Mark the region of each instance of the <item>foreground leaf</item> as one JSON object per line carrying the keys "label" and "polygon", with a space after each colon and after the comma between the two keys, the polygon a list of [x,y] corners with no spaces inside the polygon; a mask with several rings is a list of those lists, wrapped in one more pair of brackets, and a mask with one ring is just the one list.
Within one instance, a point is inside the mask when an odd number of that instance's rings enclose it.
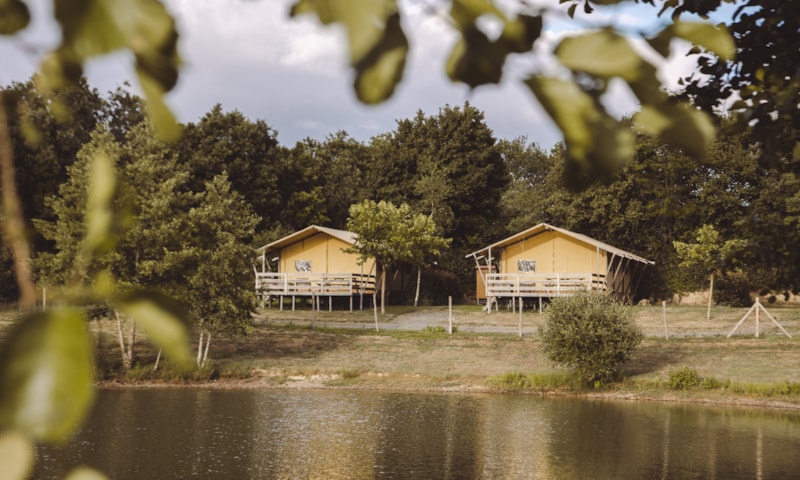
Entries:
{"label": "foreground leaf", "polygon": [[18,0],[0,0],[0,35],[12,35],[27,27],[30,21],[30,13],[26,4]]}
{"label": "foreground leaf", "polygon": [[85,247],[91,255],[101,254],[113,248],[116,242],[112,234],[114,223],[114,215],[112,204],[117,187],[117,180],[113,162],[105,153],[98,152],[91,159],[86,211],[85,215],[87,232],[85,239]]}
{"label": "foreground leaf", "polygon": [[732,60],[736,53],[736,46],[732,36],[724,26],[719,27],[705,22],[676,21],[663,30],[653,39],[648,41],[665,57],[668,53],[668,46],[672,39],[677,37],[699,46],[715,54],[724,60]]}
{"label": "foreground leaf", "polygon": [[377,104],[391,97],[396,86],[402,79],[407,54],[409,45],[400,25],[400,14],[394,14],[387,21],[385,34],[381,40],[369,54],[355,65],[356,73],[354,88],[360,101],[367,104]]}
{"label": "foreground leaf", "polygon": [[9,336],[0,353],[0,427],[14,428],[37,440],[52,441],[62,440],[79,425],[90,406],[93,398],[93,381],[91,340],[86,329],[86,320],[82,312],[73,308],[61,308],[25,318]]}
{"label": "foreground leaf", "polygon": [[3,468],[0,472],[0,480],[21,480],[27,478],[32,468],[35,454],[33,445],[28,438],[16,431],[10,431],[0,434],[0,464]]}
{"label": "foreground leaf", "polygon": [[526,83],[564,135],[567,157],[564,181],[567,187],[577,190],[597,181],[609,180],[617,170],[631,160],[634,154],[634,138],[629,128],[607,114],[600,104],[573,82],[556,78],[540,77],[530,77]]}
{"label": "foreground leaf", "polygon": [[70,472],[70,474],[64,480],[105,480],[108,478],[96,470],[86,467],[79,467]]}
{"label": "foreground leaf", "polygon": [[360,101],[371,104],[381,102],[392,95],[396,86],[402,78],[408,47],[408,43],[400,24],[400,17],[395,0],[298,0],[291,9],[290,16],[314,13],[324,25],[338,23],[344,26],[347,32],[350,55],[350,62],[356,73],[355,90]]}
{"label": "foreground leaf", "polygon": [[634,82],[640,77],[640,73],[644,63],[625,38],[618,34],[607,30],[577,36],[565,38],[555,50],[556,55],[565,66],[575,71],[585,72],[597,77],[608,79],[614,77],[619,77],[629,82]]}
{"label": "foreground leaf", "polygon": [[129,50],[135,59],[137,72],[150,107],[148,111],[155,126],[169,126],[158,133],[164,138],[172,138],[177,134],[173,116],[164,114],[163,95],[174,87],[177,81],[180,61],[177,51],[177,33],[173,19],[159,0],[55,0],[54,15],[62,30],[63,38],[61,45],[44,58],[40,69],[42,74],[37,83],[44,92],[51,92],[78,81],[83,72],[83,65],[89,59],[122,50]]}
{"label": "foreground leaf", "polygon": [[677,104],[665,103],[658,105],[644,105],[641,111],[633,117],[634,124],[645,134],[659,137],[666,142],[684,149],[688,153],[695,156],[703,156],[713,143],[716,135],[715,127],[707,114],[684,104]]}
{"label": "foreground leaf", "polygon": [[[523,14],[511,19],[507,18],[492,2],[485,0],[454,0],[450,13],[455,25],[461,32],[461,40],[457,42],[447,61],[446,70],[451,80],[465,83],[473,88],[480,85],[498,83],[501,79],[506,58],[510,53],[523,53],[531,50],[536,39],[540,36],[542,28],[542,18]],[[494,42],[478,27],[479,18],[491,16],[502,22],[503,28],[500,36]]]}
{"label": "foreground leaf", "polygon": [[190,368],[192,362],[185,319],[186,315],[174,301],[165,296],[155,293],[137,292],[125,296],[119,299],[119,309],[126,315],[137,322],[149,338],[182,368]]}

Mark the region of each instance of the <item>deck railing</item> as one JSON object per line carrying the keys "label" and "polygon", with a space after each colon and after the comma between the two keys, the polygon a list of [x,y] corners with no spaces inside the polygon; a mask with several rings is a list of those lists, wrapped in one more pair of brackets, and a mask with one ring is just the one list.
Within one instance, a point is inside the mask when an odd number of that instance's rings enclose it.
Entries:
{"label": "deck railing", "polygon": [[581,290],[598,291],[606,291],[605,275],[601,275],[588,273],[584,274],[538,274],[534,273],[504,274],[491,273],[486,275],[486,297],[500,298],[509,297],[550,297],[571,295]]}
{"label": "deck railing", "polygon": [[347,296],[361,294],[372,294],[375,290],[375,275],[343,273],[294,273],[258,272],[256,275],[255,286],[258,293],[265,296]]}

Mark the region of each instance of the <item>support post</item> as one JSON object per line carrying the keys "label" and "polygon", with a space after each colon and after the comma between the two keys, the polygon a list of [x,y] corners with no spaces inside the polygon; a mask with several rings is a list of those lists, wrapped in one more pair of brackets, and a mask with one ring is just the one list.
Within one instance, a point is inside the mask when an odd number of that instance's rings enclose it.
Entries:
{"label": "support post", "polygon": [[315,326],[317,314],[317,308],[315,308],[315,301],[319,302],[318,301],[319,297],[315,297],[315,296],[312,292],[312,319],[311,326],[312,330],[315,330]]}
{"label": "support post", "polygon": [[748,316],[755,311],[756,315],[756,338],[759,338],[759,310],[762,310],[770,319],[788,338],[792,338],[790,334],[777,321],[766,309],[760,302],[759,298],[757,296],[755,302],[753,305],[730,332],[727,336],[727,338],[731,337],[733,334],[741,325]]}
{"label": "support post", "polygon": [[667,323],[666,308],[666,301],[662,301],[662,312],[664,325],[665,335],[665,339],[669,341],[669,336]]}
{"label": "support post", "polygon": [[452,296],[448,296],[448,313],[449,311],[448,320],[448,332],[451,336],[453,333],[453,323],[452,302]]}
{"label": "support post", "polygon": [[519,328],[519,336],[521,339],[523,335],[522,328],[522,323],[523,303],[523,299],[520,295],[519,300],[519,322],[518,320]]}

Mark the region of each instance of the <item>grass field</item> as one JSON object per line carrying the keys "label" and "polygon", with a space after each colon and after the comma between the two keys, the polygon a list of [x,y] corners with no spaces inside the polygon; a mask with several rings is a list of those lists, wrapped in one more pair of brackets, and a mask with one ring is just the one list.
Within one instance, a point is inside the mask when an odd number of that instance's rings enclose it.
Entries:
{"label": "grass field", "polygon": [[[235,338],[215,337],[210,348],[211,367],[191,374],[170,374],[166,367],[158,377],[151,372],[156,352],[143,337],[138,339],[136,367],[124,377],[116,373],[119,363],[119,347],[116,337],[116,323],[109,320],[91,322],[90,329],[97,340],[101,371],[114,381],[189,383],[219,376],[219,386],[242,388],[275,387],[322,387],[452,391],[504,391],[599,395],[625,398],[738,403],[800,408],[800,307],[768,306],[768,311],[793,337],[786,337],[763,312],[759,316],[759,338],[755,338],[755,314],[746,318],[733,336],[726,337],[749,309],[714,307],[709,321],[703,306],[636,307],[637,321],[647,337],[631,360],[624,365],[619,381],[596,390],[584,390],[570,383],[568,374],[545,358],[537,330],[547,317],[534,311],[486,313],[473,304],[453,307],[455,334],[447,334],[448,307],[393,307],[379,317],[380,332],[375,332],[373,311],[313,312],[309,309],[266,309],[257,314],[251,335]],[[672,375],[684,367],[698,372],[700,385],[676,391],[668,386]],[[0,315],[2,332],[14,320],[13,312]],[[664,314],[670,339],[665,338]],[[518,335],[521,320],[523,336]]]}

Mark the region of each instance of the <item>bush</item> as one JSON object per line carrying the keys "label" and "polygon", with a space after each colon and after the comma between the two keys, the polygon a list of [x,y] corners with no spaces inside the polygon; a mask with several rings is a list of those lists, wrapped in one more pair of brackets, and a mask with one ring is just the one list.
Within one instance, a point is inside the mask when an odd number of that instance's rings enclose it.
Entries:
{"label": "bush", "polygon": [[697,371],[689,367],[685,367],[678,370],[670,371],[667,385],[670,390],[685,390],[699,385],[699,377]]}
{"label": "bush", "polygon": [[730,380],[722,381],[717,379],[713,377],[702,378],[699,385],[701,389],[708,390],[715,390],[729,388],[730,386]]}
{"label": "bush", "polygon": [[490,385],[507,390],[519,390],[531,388],[531,381],[526,375],[516,372],[509,372],[491,378],[487,381]]}
{"label": "bush", "polygon": [[729,272],[715,279],[714,291],[713,294],[715,303],[721,305],[725,305],[733,307],[748,307],[753,304],[750,295],[750,284],[746,274],[739,272]]}
{"label": "bush", "polygon": [[576,374],[584,383],[596,385],[611,378],[616,372],[618,367],[631,356],[643,339],[643,334],[634,321],[634,310],[619,303],[607,296],[583,292],[570,297],[555,298],[546,309],[547,321],[540,327],[545,353],[551,361],[564,365]]}

